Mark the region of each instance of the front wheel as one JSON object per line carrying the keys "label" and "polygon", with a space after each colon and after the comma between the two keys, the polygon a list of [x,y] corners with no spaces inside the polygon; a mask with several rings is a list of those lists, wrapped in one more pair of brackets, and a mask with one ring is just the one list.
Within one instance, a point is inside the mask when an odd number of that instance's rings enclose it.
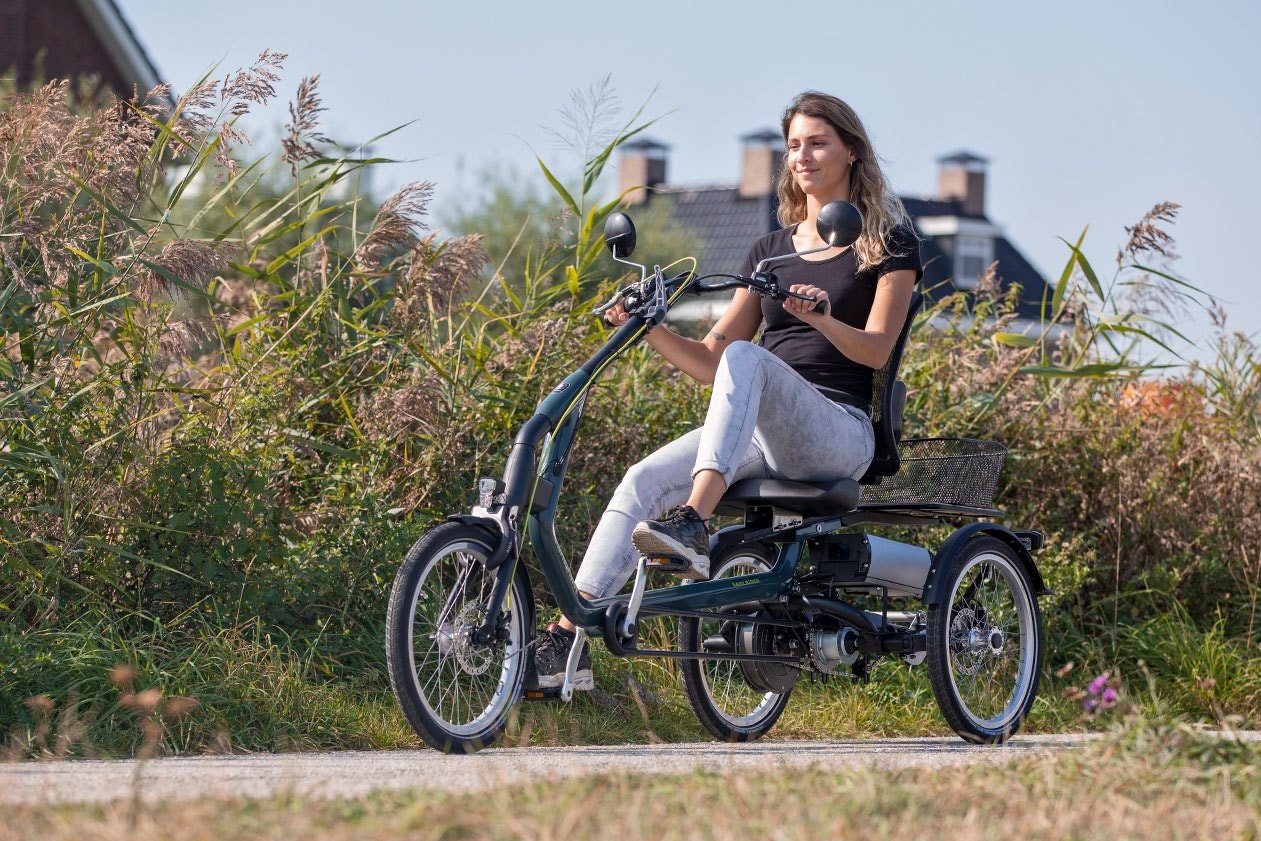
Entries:
{"label": "front wheel", "polygon": [[1036,698],[1042,658],[1042,631],[1040,614],[1025,567],[1011,546],[991,536],[972,539],[943,573],[945,579],[942,602],[929,606],[927,626],[927,660],[932,688],[946,722],[963,738],[974,743],[1003,743],[1016,732]]}
{"label": "front wheel", "polygon": [[[786,707],[792,690],[792,680],[782,679],[783,691],[766,691],[750,684],[746,671],[758,665],[742,668],[742,661],[686,659],[682,661],[681,670],[686,697],[701,724],[716,738],[730,742],[743,742],[759,738],[771,729]],[[734,652],[740,650],[738,636],[741,626],[736,620],[699,619],[689,618],[680,620],[679,647],[681,651]],[[746,544],[718,550],[710,560],[714,579],[753,574],[769,570],[775,562],[774,549],[758,544]]]}
{"label": "front wheel", "polygon": [[504,602],[501,619],[490,639],[479,639],[478,630],[484,624],[499,570],[488,570],[485,565],[493,549],[495,538],[481,527],[448,522],[430,532],[412,547],[399,569],[392,588],[386,620],[386,653],[391,684],[402,711],[417,734],[429,745],[446,753],[470,753],[493,744],[505,727],[512,707],[519,696],[525,674],[531,607],[530,589],[523,572],[518,567]]}

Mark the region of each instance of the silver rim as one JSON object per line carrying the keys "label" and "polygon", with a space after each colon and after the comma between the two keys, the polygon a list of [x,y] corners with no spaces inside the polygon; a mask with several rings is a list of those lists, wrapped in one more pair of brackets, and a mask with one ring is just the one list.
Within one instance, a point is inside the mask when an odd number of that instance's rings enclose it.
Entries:
{"label": "silver rim", "polygon": [[[700,660],[701,679],[714,711],[733,728],[754,728],[771,712],[782,693],[761,692],[749,686],[738,663],[730,660]],[[763,560],[751,557],[737,557],[728,561],[713,575],[713,579],[766,572],[769,568]],[[700,621],[699,638],[701,643],[712,635],[721,634],[723,622],[705,619]]]}
{"label": "silver rim", "polygon": [[963,713],[978,726],[990,730],[1001,730],[1013,725],[1022,711],[1033,682],[1034,647],[1037,643],[1033,606],[1022,576],[1009,559],[995,552],[984,552],[970,558],[957,578],[951,594],[947,645],[950,682]]}
{"label": "silver rim", "polygon": [[[486,548],[468,540],[446,545],[424,570],[409,615],[409,655],[418,695],[427,712],[454,736],[466,737],[475,736],[499,720],[505,708],[513,702],[509,688],[515,686],[519,671],[523,668],[521,619],[513,613],[507,624],[511,639],[494,647],[472,645],[470,633],[484,621],[485,609],[495,583],[495,575],[485,569]],[[505,612],[515,611],[513,587],[505,602]]]}

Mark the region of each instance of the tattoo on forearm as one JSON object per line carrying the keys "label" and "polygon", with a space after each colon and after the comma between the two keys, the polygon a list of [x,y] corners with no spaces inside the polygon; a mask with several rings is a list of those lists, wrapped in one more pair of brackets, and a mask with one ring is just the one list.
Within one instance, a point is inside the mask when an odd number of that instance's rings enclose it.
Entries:
{"label": "tattoo on forearm", "polygon": [[709,331],[711,332],[707,335],[719,341],[724,341],[728,338],[725,334],[717,331]]}

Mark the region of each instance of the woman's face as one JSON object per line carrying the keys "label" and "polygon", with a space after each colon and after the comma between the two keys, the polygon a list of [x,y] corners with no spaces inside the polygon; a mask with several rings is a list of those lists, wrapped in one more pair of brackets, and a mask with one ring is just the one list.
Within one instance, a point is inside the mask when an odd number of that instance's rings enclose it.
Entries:
{"label": "woman's face", "polygon": [[797,113],[790,121],[787,142],[787,163],[797,184],[806,195],[825,201],[837,199],[844,200],[849,198],[849,176],[854,154],[851,148],[843,142],[833,126],[825,120]]}

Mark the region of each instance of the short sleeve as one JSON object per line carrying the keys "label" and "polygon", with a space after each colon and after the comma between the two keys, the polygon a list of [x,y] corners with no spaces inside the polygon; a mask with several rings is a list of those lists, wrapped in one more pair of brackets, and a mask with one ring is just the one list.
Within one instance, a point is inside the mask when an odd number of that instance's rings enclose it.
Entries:
{"label": "short sleeve", "polygon": [[916,273],[915,280],[917,284],[923,275],[919,246],[919,239],[912,227],[908,224],[897,226],[890,231],[886,239],[886,254],[877,267],[875,274],[877,278],[895,271],[910,270]]}
{"label": "short sleeve", "polygon": [[760,258],[758,255],[759,249],[759,243],[755,242],[749,251],[740,269],[739,274],[745,277],[751,276]]}

